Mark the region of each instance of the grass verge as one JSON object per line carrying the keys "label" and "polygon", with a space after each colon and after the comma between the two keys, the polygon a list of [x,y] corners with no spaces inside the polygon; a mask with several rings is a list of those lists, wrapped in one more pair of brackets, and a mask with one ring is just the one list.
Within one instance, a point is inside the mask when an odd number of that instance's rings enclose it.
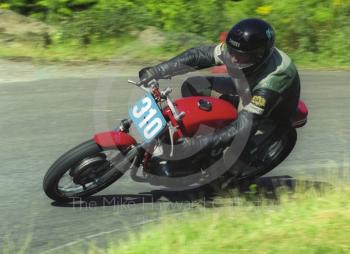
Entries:
{"label": "grass verge", "polygon": [[[79,43],[71,42],[63,44],[56,43],[46,48],[33,44],[28,43],[24,44],[8,44],[0,45],[0,58],[15,60],[24,60],[36,62],[72,62],[76,63],[99,62],[104,62],[115,61],[123,64],[146,65],[155,64],[168,59],[176,55],[189,48],[195,46],[189,43],[174,47],[163,44],[148,44],[144,41],[129,37],[124,37],[117,40],[111,40],[92,43],[86,46],[79,45]],[[327,59],[315,55],[295,54],[290,54],[300,69],[314,69],[337,70],[350,70],[350,62],[342,62],[337,60],[337,58]]]}
{"label": "grass verge", "polygon": [[207,254],[220,253],[301,253],[305,254],[328,253],[340,254],[345,253],[350,253],[350,204],[349,200],[350,194],[350,188],[329,190],[322,194],[315,191],[302,192],[290,195],[282,195],[280,205],[274,205],[264,201],[262,205],[258,206],[247,203],[236,206],[227,206],[219,208],[207,209],[188,213],[179,217],[164,217],[158,225],[148,227],[138,236],[134,236],[128,241],[119,245],[112,245],[105,251],[95,251],[109,254],[156,253],[176,254],[195,253]]}

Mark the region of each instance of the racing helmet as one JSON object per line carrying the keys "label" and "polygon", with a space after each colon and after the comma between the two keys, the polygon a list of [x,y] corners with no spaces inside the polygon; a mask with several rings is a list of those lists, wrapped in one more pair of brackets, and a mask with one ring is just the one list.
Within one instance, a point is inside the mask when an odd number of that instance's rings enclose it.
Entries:
{"label": "racing helmet", "polygon": [[271,56],[273,52],[275,44],[275,33],[271,25],[261,19],[249,18],[241,21],[232,27],[226,38],[226,55],[231,62],[235,64],[246,74],[254,72],[260,68],[265,63],[266,63]]}

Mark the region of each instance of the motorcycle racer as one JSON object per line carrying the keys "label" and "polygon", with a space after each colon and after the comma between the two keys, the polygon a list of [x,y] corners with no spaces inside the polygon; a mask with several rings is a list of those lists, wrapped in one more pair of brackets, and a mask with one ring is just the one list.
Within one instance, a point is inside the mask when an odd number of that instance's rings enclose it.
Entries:
{"label": "motorcycle racer", "polygon": [[[260,19],[250,18],[238,22],[229,32],[225,43],[217,45],[202,46],[190,49],[170,60],[151,67],[144,68],[139,72],[140,80],[145,81],[183,74],[192,71],[225,64],[232,73],[236,67],[244,74],[249,86],[250,98],[239,112],[237,119],[228,126],[215,132],[205,135],[201,135],[190,138],[183,139],[181,143],[176,146],[176,150],[184,154],[194,150],[198,151],[202,149],[214,149],[229,146],[234,138],[249,127],[252,135],[259,130],[264,131],[266,121],[281,126],[290,124],[290,119],[297,111],[300,94],[300,82],[297,69],[287,54],[275,47],[275,33],[271,25]],[[211,96],[213,91],[232,96],[242,95],[242,88],[230,77],[191,77],[184,82],[181,89],[183,96]],[[238,76],[233,78],[243,78]]]}

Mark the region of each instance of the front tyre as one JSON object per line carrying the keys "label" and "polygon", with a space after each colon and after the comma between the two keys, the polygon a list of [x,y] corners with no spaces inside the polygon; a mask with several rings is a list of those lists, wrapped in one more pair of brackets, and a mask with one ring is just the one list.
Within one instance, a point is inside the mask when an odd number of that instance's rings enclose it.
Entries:
{"label": "front tyre", "polygon": [[116,150],[105,151],[92,140],[90,140],[75,147],[63,155],[50,167],[45,176],[43,182],[43,188],[47,196],[52,199],[59,202],[68,202],[78,198],[86,197],[96,193],[109,186],[121,177],[123,173],[118,171],[111,177],[103,181],[99,181],[99,179],[114,167],[112,161],[121,161],[124,157],[124,152]]}

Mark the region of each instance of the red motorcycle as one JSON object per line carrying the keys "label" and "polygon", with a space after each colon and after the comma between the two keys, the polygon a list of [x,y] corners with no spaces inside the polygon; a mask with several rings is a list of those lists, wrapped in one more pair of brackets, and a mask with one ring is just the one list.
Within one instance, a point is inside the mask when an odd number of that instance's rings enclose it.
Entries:
{"label": "red motorcycle", "polygon": [[[116,181],[129,171],[132,179],[137,182],[146,182],[154,185],[171,187],[177,189],[192,188],[218,182],[222,183],[229,179],[238,182],[262,176],[274,168],[287,157],[294,147],[297,137],[295,129],[306,125],[308,111],[306,105],[300,100],[298,114],[291,120],[292,124],[271,136],[267,133],[264,138],[249,138],[236,157],[231,155],[231,150],[235,150],[234,146],[225,150],[200,152],[196,152],[183,158],[173,158],[173,149],[178,139],[222,128],[236,119],[237,115],[236,107],[228,101],[223,99],[210,97],[191,97],[181,98],[173,101],[170,95],[172,89],[160,90],[158,81],[154,80],[146,84],[128,81],[145,90],[147,94],[129,110],[129,118],[122,121],[119,129],[96,134],[92,139],[77,146],[64,154],[50,167],[43,180],[43,188],[48,197],[59,202],[68,202],[75,198],[87,197],[100,191]],[[129,133],[132,123],[141,136],[142,142],[138,143]]]}

